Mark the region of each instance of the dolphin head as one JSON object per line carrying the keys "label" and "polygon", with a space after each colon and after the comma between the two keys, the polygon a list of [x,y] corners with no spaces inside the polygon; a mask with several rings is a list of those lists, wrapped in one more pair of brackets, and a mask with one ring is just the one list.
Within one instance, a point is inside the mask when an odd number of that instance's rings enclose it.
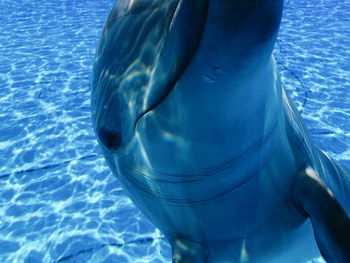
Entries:
{"label": "dolphin head", "polygon": [[120,0],[113,9],[106,23],[96,54],[93,82],[92,101],[92,114],[96,133],[100,143],[108,151],[118,152],[124,150],[133,137],[136,125],[141,118],[164,100],[191,63],[194,57],[201,49],[212,48],[214,53],[207,55],[200,55],[205,61],[210,61],[210,56],[222,57],[222,65],[237,71],[251,63],[259,63],[269,61],[281,19],[283,0],[171,0],[167,1],[151,0]]}

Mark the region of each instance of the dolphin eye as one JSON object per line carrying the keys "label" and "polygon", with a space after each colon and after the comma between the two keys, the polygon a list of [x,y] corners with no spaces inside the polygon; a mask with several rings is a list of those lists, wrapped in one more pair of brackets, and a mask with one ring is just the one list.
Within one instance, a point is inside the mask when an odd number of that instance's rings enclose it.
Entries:
{"label": "dolphin eye", "polygon": [[121,133],[120,133],[103,128],[99,128],[97,132],[97,135],[101,143],[107,148],[111,150],[116,150],[120,147],[121,143]]}

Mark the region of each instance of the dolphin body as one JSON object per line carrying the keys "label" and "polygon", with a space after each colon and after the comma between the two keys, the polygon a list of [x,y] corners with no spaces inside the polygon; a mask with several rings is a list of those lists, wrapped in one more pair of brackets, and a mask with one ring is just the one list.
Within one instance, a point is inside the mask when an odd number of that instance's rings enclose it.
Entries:
{"label": "dolphin body", "polygon": [[109,166],[121,182],[135,204],[164,234],[172,246],[173,262],[189,263],[206,262],[215,263],[244,262],[303,263],[321,254],[329,262],[350,262],[350,223],[346,213],[350,211],[350,173],[312,144],[301,117],[283,89],[272,54],[280,22],[283,4],[281,0],[118,0],[108,19],[96,52],[92,96],[92,114],[95,131]]}

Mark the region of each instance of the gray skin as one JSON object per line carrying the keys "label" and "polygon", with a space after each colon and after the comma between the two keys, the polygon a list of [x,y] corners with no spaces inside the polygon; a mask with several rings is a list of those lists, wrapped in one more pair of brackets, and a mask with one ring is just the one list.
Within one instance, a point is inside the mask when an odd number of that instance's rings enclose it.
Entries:
{"label": "gray skin", "polygon": [[92,114],[95,131],[109,166],[121,182],[135,204],[169,240],[173,251],[173,262],[189,263],[206,262],[214,263],[243,262],[302,263],[321,254],[329,262],[343,263],[350,262],[349,218],[346,213],[350,211],[350,173],[312,144],[299,113],[291,103],[282,87],[272,52],[279,26],[283,4],[283,0],[119,0],[106,22],[96,54],[92,95]]}

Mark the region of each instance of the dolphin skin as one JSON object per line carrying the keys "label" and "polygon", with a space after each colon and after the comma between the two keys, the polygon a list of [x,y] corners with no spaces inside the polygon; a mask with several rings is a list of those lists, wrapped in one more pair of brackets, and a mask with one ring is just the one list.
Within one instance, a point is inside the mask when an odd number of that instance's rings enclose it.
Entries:
{"label": "dolphin skin", "polygon": [[93,75],[92,102],[92,116],[96,134],[108,164],[122,184],[135,204],[169,240],[172,248],[172,261],[180,263],[208,262],[213,263],[244,262],[303,263],[322,254],[327,262],[350,263],[350,222],[347,214],[350,210],[350,173],[312,144],[301,117],[283,89],[272,53],[279,27],[283,6],[283,0],[118,0],[107,20],[97,49]]}

